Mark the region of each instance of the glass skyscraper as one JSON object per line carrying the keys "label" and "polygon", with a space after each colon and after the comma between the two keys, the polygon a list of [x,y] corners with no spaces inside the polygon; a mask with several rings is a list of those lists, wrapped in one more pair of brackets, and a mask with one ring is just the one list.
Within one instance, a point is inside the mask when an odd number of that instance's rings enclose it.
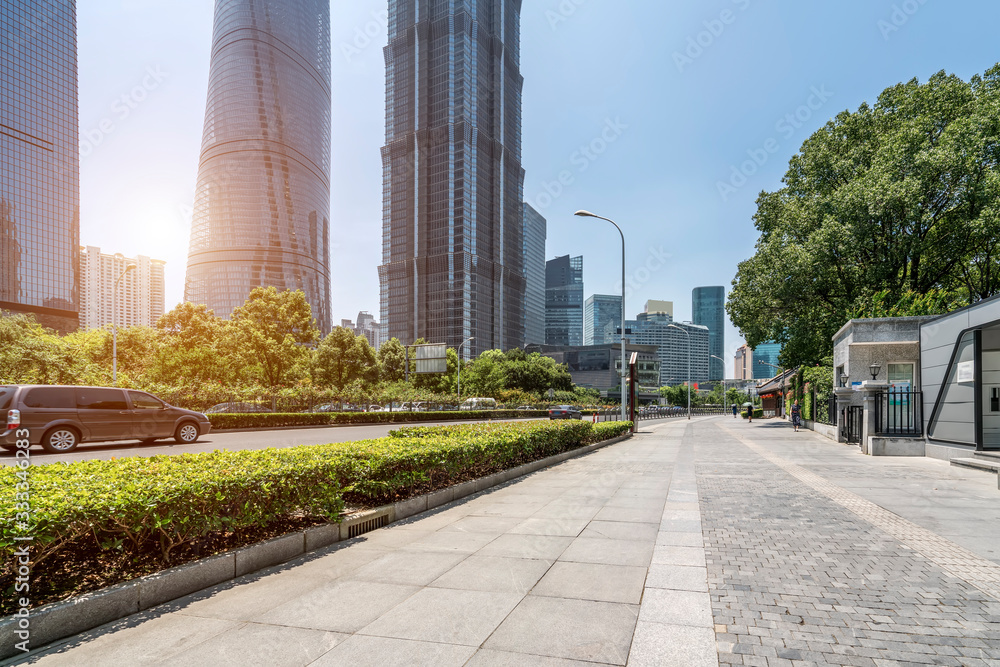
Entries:
{"label": "glass skyscraper", "polygon": [[[584,307],[583,330],[583,345],[598,345],[609,343],[620,342],[619,336],[614,333],[621,326],[622,316],[622,295],[593,295],[585,300]],[[605,330],[611,322],[610,334]]]}
{"label": "glass skyscraper", "polygon": [[567,255],[546,262],[546,301],[545,336],[547,345],[579,346],[583,344],[583,307],[584,303],[583,264],[583,256],[571,257]]}
{"label": "glass skyscraper", "polygon": [[420,337],[454,347],[472,335],[471,355],[488,349],[520,347],[525,333],[523,319],[525,276],[523,268],[523,170],[521,166],[521,102],[522,78],[519,69],[520,0],[452,0],[446,2],[419,0],[389,0],[388,44],[386,48],[386,142],[383,151],[383,264],[379,267],[382,317],[386,335],[408,343]]}
{"label": "glass skyscraper", "polygon": [[546,220],[529,203],[524,203],[524,230],[523,234],[525,290],[524,323],[524,344],[540,344],[545,342],[545,286]]}
{"label": "glass skyscraper", "polygon": [[197,184],[184,299],[208,305],[218,316],[229,317],[256,286],[302,290],[323,333],[331,327],[329,230],[331,87],[330,5],[328,0],[216,0],[212,52],[201,159]]}
{"label": "glass skyscraper", "polygon": [[725,288],[720,286],[694,288],[692,298],[693,323],[707,327],[709,332],[709,354],[717,358],[709,358],[709,380],[724,380],[725,374],[724,356],[725,308]]}
{"label": "glass skyscraper", "polygon": [[761,344],[753,349],[752,357],[753,379],[765,379],[777,376],[780,372],[778,365],[778,361],[782,348],[781,344],[769,341]]}
{"label": "glass skyscraper", "polygon": [[0,311],[31,314],[44,325],[65,333],[78,329],[79,294],[79,128],[77,72],[76,0],[0,0],[0,161]]}

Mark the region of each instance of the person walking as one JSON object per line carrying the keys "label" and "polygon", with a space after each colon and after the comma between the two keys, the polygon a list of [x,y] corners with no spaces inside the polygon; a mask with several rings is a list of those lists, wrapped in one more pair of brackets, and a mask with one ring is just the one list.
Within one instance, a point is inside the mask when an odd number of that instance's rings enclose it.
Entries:
{"label": "person walking", "polygon": [[748,408],[748,423],[752,423],[752,419],[755,407],[752,403]]}
{"label": "person walking", "polygon": [[732,405],[732,409],[733,417],[736,418],[738,417],[738,407],[735,403]]}
{"label": "person walking", "polygon": [[793,404],[791,411],[792,421],[794,429],[794,432],[798,432],[798,430],[801,424],[801,409],[797,400]]}

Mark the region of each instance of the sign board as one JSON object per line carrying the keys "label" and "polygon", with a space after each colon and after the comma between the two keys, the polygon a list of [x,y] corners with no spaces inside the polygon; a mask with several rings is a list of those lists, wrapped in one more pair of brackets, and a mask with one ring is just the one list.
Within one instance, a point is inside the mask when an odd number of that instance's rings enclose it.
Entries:
{"label": "sign board", "polygon": [[854,391],[861,391],[862,387],[862,382],[858,381],[854,381],[851,386]]}
{"label": "sign board", "polygon": [[447,372],[447,344],[427,344],[416,346],[416,374],[442,374]]}
{"label": "sign board", "polygon": [[956,382],[961,383],[971,383],[975,381],[975,361],[967,361],[957,363],[957,375]]}

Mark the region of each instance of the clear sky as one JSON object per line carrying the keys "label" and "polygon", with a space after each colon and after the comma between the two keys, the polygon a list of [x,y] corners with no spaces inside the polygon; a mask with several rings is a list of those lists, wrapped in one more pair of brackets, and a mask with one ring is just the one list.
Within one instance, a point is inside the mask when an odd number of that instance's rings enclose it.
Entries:
{"label": "clear sky", "polygon": [[[916,77],[922,81],[942,69],[967,79],[1000,61],[995,45],[1000,3],[975,0],[841,0],[836,2],[733,0],[523,0],[520,65],[524,77],[523,134],[525,197],[548,218],[547,257],[583,254],[586,295],[620,291],[620,253],[617,233],[606,223],[572,217],[582,207],[621,223],[627,238],[628,316],[633,317],[648,299],[674,300],[676,320],[690,320],[692,287],[731,284],[738,262],[752,255],[757,237],[752,222],[758,192],[778,188],[789,159],[811,133],[840,111],[873,101],[885,87]],[[182,301],[191,212],[200,148],[210,54],[213,4],[210,0],[86,0],[78,3],[81,143],[81,243],[132,256],[142,254],[167,261],[167,309]],[[384,141],[384,88],[385,0],[332,0],[333,71],[331,236],[333,321],[379,310],[377,267],[381,259],[381,147]],[[742,341],[731,325],[726,332],[727,360]]]}

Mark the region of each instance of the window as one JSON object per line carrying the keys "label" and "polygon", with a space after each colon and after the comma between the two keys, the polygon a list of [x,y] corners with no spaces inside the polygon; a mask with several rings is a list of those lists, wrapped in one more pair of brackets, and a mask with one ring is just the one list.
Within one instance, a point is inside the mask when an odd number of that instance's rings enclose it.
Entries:
{"label": "window", "polygon": [[123,391],[116,389],[94,388],[81,388],[76,390],[77,403],[77,407],[81,409],[120,410],[128,410],[128,408]]}
{"label": "window", "polygon": [[72,409],[76,408],[75,391],[72,387],[40,387],[29,390],[24,400],[25,407],[36,408]]}
{"label": "window", "polygon": [[130,391],[128,393],[134,409],[139,410],[158,410],[164,408],[164,404],[159,400],[148,394],[142,392]]}

